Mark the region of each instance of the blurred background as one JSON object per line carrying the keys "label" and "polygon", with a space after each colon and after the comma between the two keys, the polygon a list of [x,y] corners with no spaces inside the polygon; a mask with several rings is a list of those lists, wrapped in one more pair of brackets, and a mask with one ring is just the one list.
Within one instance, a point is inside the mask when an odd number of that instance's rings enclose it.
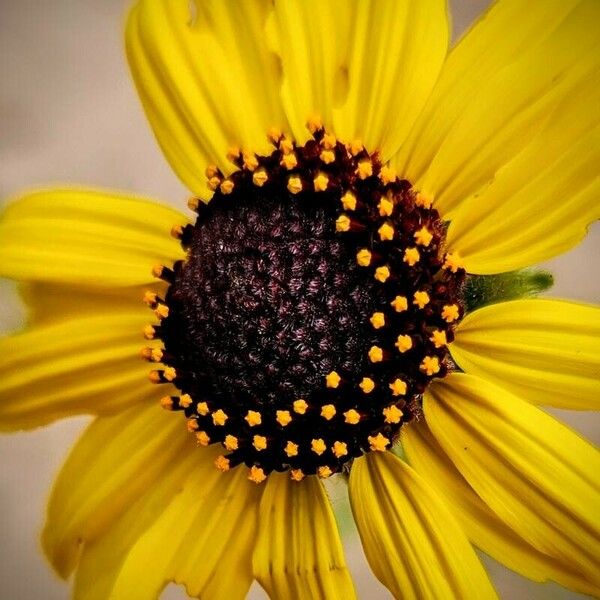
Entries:
{"label": "blurred background", "polygon": [[[162,199],[184,209],[186,193],[161,156],[143,116],[128,75],[122,47],[123,18],[128,2],[121,0],[0,0],[0,205],[24,188],[55,183],[80,183],[133,191]],[[53,477],[87,419],[75,418],[36,431],[0,436],[0,600],[61,600],[69,597],[69,587],[55,576],[42,556],[38,540],[47,498]],[[599,302],[600,227],[594,226],[585,242],[571,252],[545,265],[554,273],[557,283],[549,295]],[[513,599],[568,599],[583,598],[553,585],[537,585],[523,579],[484,557],[501,597]],[[369,572],[355,531],[345,524],[347,554],[361,600],[376,600],[390,597]],[[20,328],[23,314],[12,283],[0,280],[0,333]],[[455,39],[487,5],[489,0],[451,0]],[[595,442],[600,440],[600,419],[595,415],[553,411]],[[337,501],[341,521],[348,522],[344,485],[333,483],[330,492]],[[169,586],[162,597],[171,600],[186,597],[179,587]],[[253,599],[266,597],[256,585],[250,594]]]}

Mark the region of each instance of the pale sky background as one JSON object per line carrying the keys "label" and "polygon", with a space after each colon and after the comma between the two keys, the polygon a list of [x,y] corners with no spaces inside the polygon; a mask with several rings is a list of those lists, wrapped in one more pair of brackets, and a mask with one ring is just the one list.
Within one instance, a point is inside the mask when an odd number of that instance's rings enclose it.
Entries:
{"label": "pale sky background", "polygon": [[[129,190],[160,198],[183,209],[187,194],[164,161],[147,126],[128,76],[122,48],[123,13],[128,3],[122,0],[0,0],[0,203],[25,187],[70,182]],[[54,575],[40,552],[38,539],[47,495],[55,473],[87,419],[75,418],[32,432],[0,437],[0,600],[62,600],[69,597],[68,587]],[[600,256],[600,227],[595,226],[584,243],[568,254],[548,264],[557,279],[551,295],[600,302],[600,283],[597,275]],[[502,598],[535,600],[583,598],[552,585],[540,586],[522,578],[485,559]],[[389,599],[389,594],[372,578],[354,534],[350,534],[346,541],[348,560],[356,578],[358,596],[364,600]],[[18,328],[23,313],[11,283],[0,280],[0,332]],[[487,0],[454,0],[453,7],[455,34],[463,30],[487,4]],[[554,411],[597,443],[600,438],[600,421],[597,416]],[[186,597],[173,585],[162,596],[171,600]],[[260,589],[253,589],[251,599],[265,598]]]}

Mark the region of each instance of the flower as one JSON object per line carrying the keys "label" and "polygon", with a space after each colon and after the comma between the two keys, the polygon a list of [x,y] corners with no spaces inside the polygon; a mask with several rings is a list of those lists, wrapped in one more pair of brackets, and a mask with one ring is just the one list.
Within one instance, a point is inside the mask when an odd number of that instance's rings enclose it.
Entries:
{"label": "flower", "polygon": [[[142,2],[133,9],[128,25],[128,55],[144,106],[166,156],[194,195],[190,205],[199,213],[195,226],[171,209],[112,193],[56,190],[29,195],[8,207],[0,225],[2,274],[27,282],[32,328],[6,340],[1,416],[4,428],[30,427],[80,411],[100,414],[73,451],[57,481],[49,507],[43,547],[63,577],[76,570],[75,592],[82,597],[156,597],[167,579],[183,580],[192,596],[241,597],[254,577],[274,597],[354,595],[331,510],[320,479],[346,468],[355,519],[373,571],[396,596],[493,596],[494,592],[468,541],[534,580],[552,579],[579,591],[598,595],[596,451],[534,404],[590,409],[598,405],[598,309],[552,300],[514,300],[467,311],[464,282],[534,264],[574,245],[597,215],[598,111],[597,4],[585,2],[523,9],[510,2],[498,2],[445,60],[447,29],[443,2],[382,3],[374,13],[368,3],[315,8],[301,2],[198,4],[190,15],[187,2]],[[150,372],[163,389],[162,406],[183,411],[200,449],[195,449],[176,416],[157,410],[155,386],[142,386],[147,366],[138,361],[138,329],[151,339],[141,355],[163,366]],[[141,295],[155,312],[154,326],[139,306]],[[400,433],[402,460],[388,451]],[[255,339],[266,340],[262,353],[246,351]]]}

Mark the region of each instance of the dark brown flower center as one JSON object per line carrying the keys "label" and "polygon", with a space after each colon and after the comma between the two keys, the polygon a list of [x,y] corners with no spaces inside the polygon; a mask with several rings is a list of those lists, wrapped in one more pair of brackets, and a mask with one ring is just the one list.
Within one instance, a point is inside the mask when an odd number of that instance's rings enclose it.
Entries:
{"label": "dark brown flower center", "polygon": [[293,479],[316,473],[325,478],[365,451],[389,449],[403,424],[418,412],[423,391],[432,377],[443,377],[449,368],[447,346],[463,310],[459,296],[464,274],[455,256],[443,254],[445,227],[431,204],[357,143],[346,146],[320,128],[314,128],[313,138],[300,147],[281,136],[273,136],[275,150],[268,156],[233,154],[238,170],[226,179],[217,169],[208,169],[209,185],[216,191],[209,205],[199,204],[196,224],[175,230],[188,252],[187,260],[159,273],[171,284],[164,300],[151,296],[147,299],[162,320],[153,333],[163,341],[165,348],[146,355],[167,365],[152,375],[156,381],[173,380],[183,395],[164,399],[166,407],[183,409],[200,444],[221,443],[226,451],[216,464],[223,471],[243,462],[250,470],[250,479],[261,481],[272,471],[290,470]]}

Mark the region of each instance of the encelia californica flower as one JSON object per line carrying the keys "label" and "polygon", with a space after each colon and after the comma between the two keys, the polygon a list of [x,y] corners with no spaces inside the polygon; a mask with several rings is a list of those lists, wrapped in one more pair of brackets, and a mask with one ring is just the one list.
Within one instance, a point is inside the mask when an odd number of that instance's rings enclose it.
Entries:
{"label": "encelia californica flower", "polygon": [[396,598],[495,598],[495,591],[475,552],[477,547],[524,576],[600,597],[599,460],[597,449],[535,405],[597,410],[600,397],[600,314],[595,306],[535,296],[551,284],[551,275],[528,268],[574,246],[600,213],[598,167],[600,163],[600,4],[595,0],[524,3],[499,0],[448,54],[448,18],[444,0],[259,0],[233,1],[141,0],[132,8],[127,25],[127,55],[146,115],[171,166],[190,190],[193,219],[156,202],[106,191],[59,189],[28,193],[8,205],[0,220],[0,274],[19,281],[30,312],[28,328],[1,340],[0,425],[7,430],[30,428],[81,412],[96,416],[68,457],[53,489],[42,539],[47,556],[61,577],[74,576],[75,599],[152,600],[170,580],[185,584],[188,594],[202,599],[243,598],[255,579],[273,599],[350,599],[356,596],[324,480],[346,480],[353,515],[371,570]]}

